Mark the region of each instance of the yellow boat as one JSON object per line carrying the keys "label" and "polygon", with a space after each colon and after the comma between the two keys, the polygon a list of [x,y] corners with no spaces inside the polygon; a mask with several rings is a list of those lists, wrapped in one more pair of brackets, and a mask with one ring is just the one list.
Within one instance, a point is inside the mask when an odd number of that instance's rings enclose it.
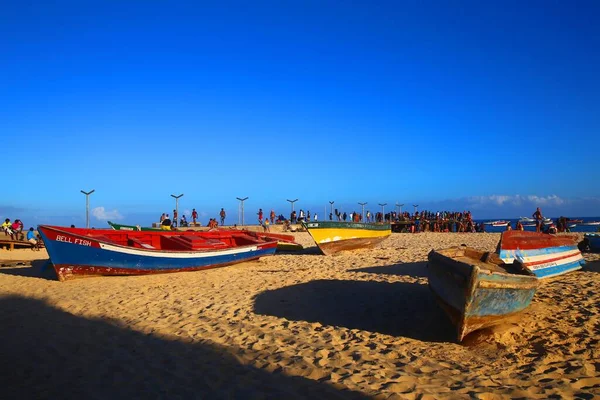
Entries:
{"label": "yellow boat", "polygon": [[360,223],[348,222],[326,221],[317,221],[313,222],[303,222],[302,224],[314,240],[324,255],[330,255],[343,250],[348,250],[373,247],[388,237],[391,233],[391,227],[389,223]]}

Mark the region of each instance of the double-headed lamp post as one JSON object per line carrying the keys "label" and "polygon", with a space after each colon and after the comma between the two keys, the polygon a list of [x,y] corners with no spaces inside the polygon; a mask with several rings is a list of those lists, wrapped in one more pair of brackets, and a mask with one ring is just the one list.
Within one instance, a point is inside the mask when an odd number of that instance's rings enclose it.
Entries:
{"label": "double-headed lamp post", "polygon": [[330,213],[333,217],[333,207],[334,201],[329,201],[330,207]]}
{"label": "double-headed lamp post", "polygon": [[[241,205],[241,226],[244,226],[244,201],[248,199],[250,197],[239,198],[241,197],[236,197],[236,199],[240,201]],[[238,223],[240,223],[240,221],[238,218]]]}
{"label": "double-headed lamp post", "polygon": [[178,200],[185,194],[181,194],[177,196],[173,194],[171,194],[171,197],[175,198],[176,204],[175,212],[177,215],[177,217],[174,214],[174,221],[172,221],[173,225],[175,226],[179,226],[177,220],[175,219],[178,218],[179,213],[178,212]]}
{"label": "double-headed lamp post", "polygon": [[299,200],[297,199],[292,200],[286,199],[287,201],[291,203],[291,211],[293,214],[294,208],[294,203]]}
{"label": "double-headed lamp post", "polygon": [[404,205],[405,204],[400,204],[396,203],[396,206],[399,207],[399,213],[401,216],[402,212],[402,208]]}
{"label": "double-headed lamp post", "polygon": [[382,208],[382,222],[386,221],[385,220],[384,206],[388,204],[386,203],[378,203]]}
{"label": "double-headed lamp post", "polygon": [[361,203],[362,202],[357,203],[362,206],[362,221],[360,222],[364,222],[365,221],[364,208],[366,204],[368,204],[367,202]]}
{"label": "double-headed lamp post", "polygon": [[416,214],[418,205],[414,205],[413,203],[414,211],[415,215]]}
{"label": "double-headed lamp post", "polygon": [[88,192],[81,190],[81,194],[82,193],[86,195],[86,228],[89,228],[89,195],[90,195],[96,190],[94,189]]}

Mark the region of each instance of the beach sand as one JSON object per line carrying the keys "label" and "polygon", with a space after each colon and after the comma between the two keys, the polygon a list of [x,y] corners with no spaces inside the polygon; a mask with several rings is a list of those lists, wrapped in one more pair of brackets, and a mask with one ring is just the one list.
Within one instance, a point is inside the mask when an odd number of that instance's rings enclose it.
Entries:
{"label": "beach sand", "polygon": [[427,285],[426,263],[428,251],[462,244],[493,252],[501,234],[458,234],[446,233],[394,234],[374,249],[346,252],[330,257],[321,255],[307,232],[294,233],[305,249],[297,254],[280,254],[255,261],[213,270],[148,276],[104,277],[58,282],[52,269],[44,269],[46,251],[0,250],[0,260],[34,260],[28,265],[9,265],[0,268],[0,385],[4,398],[178,398],[378,398],[421,399],[456,398],[589,398],[600,395],[600,254],[585,254],[588,263],[583,270],[542,282],[530,308],[515,322],[472,334],[461,344],[455,343],[455,330],[436,302]]}

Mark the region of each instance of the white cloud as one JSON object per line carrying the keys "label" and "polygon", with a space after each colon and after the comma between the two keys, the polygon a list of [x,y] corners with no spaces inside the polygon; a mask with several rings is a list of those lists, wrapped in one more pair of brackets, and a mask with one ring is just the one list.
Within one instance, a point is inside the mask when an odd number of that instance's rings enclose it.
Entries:
{"label": "white cloud", "polygon": [[92,210],[92,215],[97,219],[102,221],[115,220],[119,220],[123,219],[123,216],[116,210],[108,211],[103,207],[97,207],[93,209]]}
{"label": "white cloud", "polygon": [[565,200],[555,195],[552,195],[544,197],[540,197],[533,195],[531,195],[527,197],[530,202],[533,203],[541,205],[561,205],[565,203]]}
{"label": "white cloud", "polygon": [[524,205],[551,206],[562,205],[568,202],[556,195],[543,196],[531,195],[523,196],[516,194],[518,195],[501,195],[479,196],[475,196],[467,198],[469,205],[474,207],[482,205],[487,205],[492,204],[498,206],[517,206]]}

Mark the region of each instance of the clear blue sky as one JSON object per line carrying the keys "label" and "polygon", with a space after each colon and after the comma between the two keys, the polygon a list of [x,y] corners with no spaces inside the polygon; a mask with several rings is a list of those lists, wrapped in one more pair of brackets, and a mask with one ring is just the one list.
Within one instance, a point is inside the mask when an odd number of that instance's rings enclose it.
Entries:
{"label": "clear blue sky", "polygon": [[597,160],[600,143],[600,3],[596,1],[398,1],[385,2],[277,1],[268,2],[48,1],[3,2],[0,18],[0,132],[4,157],[3,194],[0,204],[0,218],[23,218],[25,225],[85,223],[85,197],[79,190],[91,190],[92,225],[104,227],[103,218],[147,225],[175,207],[170,194],[184,194],[179,203],[180,213],[196,208],[206,219],[225,207],[232,223],[237,221],[238,197],[246,197],[246,220],[252,221],[259,207],[289,215],[289,199],[300,198],[295,207],[323,214],[331,199],[344,211],[361,210],[356,202],[368,202],[372,212],[380,209],[377,203],[406,203],[433,210],[472,210],[476,219],[530,215],[540,205],[546,215],[600,216],[600,176]]}

